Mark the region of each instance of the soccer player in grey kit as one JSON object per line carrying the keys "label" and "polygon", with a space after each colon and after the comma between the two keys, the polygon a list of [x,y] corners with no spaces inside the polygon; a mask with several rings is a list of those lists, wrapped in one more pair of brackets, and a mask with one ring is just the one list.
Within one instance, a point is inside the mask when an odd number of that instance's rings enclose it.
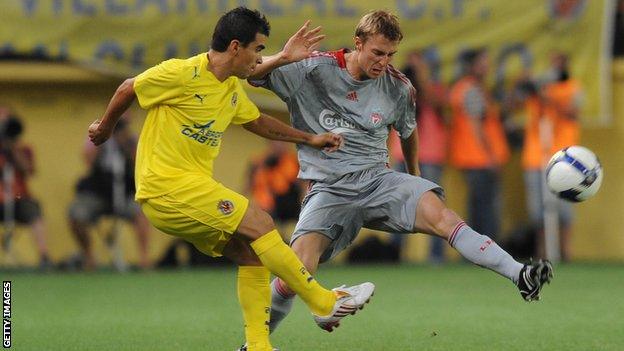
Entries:
{"label": "soccer player in grey kit", "polygon": [[[442,237],[464,257],[477,265],[488,268],[511,280],[519,289],[526,302],[539,299],[540,290],[552,277],[552,265],[546,260],[527,265],[517,262],[490,238],[473,230],[443,202],[443,191],[438,185],[419,177],[415,112],[415,91],[407,78],[390,65],[402,36],[397,17],[385,11],[372,11],[361,19],[355,31],[355,51],[344,49],[332,52],[313,51],[318,42],[318,30],[307,31],[308,22],[288,42],[280,53],[266,58],[256,69],[249,82],[273,91],[287,104],[293,127],[315,134],[329,132],[343,134],[344,143],[337,152],[329,153],[303,145],[298,146],[301,178],[312,182],[290,244],[311,274],[316,271],[319,263],[334,257],[352,242],[362,227],[396,233],[424,233]],[[276,278],[272,283],[271,331],[291,310],[294,294],[282,280]],[[388,152],[386,143],[390,127],[399,133],[409,175],[387,168]],[[316,322],[327,332],[338,326],[337,322]]]}

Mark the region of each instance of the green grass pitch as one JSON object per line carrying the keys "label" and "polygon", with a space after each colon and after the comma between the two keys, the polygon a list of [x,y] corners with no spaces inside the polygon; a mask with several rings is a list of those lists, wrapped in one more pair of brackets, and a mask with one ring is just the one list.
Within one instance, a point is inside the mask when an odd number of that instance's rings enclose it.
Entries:
{"label": "green grass pitch", "polygon": [[[273,344],[283,350],[375,350],[610,350],[624,350],[624,265],[561,265],[555,267],[555,280],[543,292],[541,302],[526,304],[510,282],[492,272],[467,264],[442,266],[323,266],[317,277],[326,287],[369,280],[377,284],[377,290],[372,302],[356,315],[347,317],[336,331],[331,334],[318,329],[303,304],[298,300],[292,314],[272,337]],[[105,272],[90,274],[56,274],[2,273],[3,280],[12,279],[12,350],[233,350],[243,342],[242,321],[236,298],[235,269],[211,269],[120,274]]]}

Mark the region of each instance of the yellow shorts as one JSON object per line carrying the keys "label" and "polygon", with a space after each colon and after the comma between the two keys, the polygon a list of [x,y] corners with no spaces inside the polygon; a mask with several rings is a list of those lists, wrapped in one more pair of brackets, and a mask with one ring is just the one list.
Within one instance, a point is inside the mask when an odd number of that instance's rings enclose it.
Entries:
{"label": "yellow shorts", "polygon": [[161,231],[170,235],[182,238],[193,244],[197,249],[206,254],[214,257],[221,256],[224,247],[240,224],[247,209],[249,203],[248,199],[211,179],[206,179],[196,186],[173,191],[169,194],[158,197],[141,200],[141,206],[144,213],[153,225]]}

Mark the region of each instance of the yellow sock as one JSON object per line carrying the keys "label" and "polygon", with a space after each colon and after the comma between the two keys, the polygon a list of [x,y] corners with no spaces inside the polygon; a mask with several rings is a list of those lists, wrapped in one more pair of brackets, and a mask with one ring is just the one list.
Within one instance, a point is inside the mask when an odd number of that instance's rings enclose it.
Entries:
{"label": "yellow sock", "polygon": [[322,287],[308,272],[292,250],[283,241],[277,230],[274,230],[251,242],[251,246],[266,268],[287,283],[291,290],[298,294],[308,306],[313,313],[321,316],[325,316],[331,313],[336,300],[336,296],[333,292]]}
{"label": "yellow sock", "polygon": [[245,326],[245,335],[248,348],[249,351],[272,351],[272,347],[269,340],[269,329],[268,325],[270,314],[270,308],[271,294],[269,282],[270,273],[264,266],[240,266],[238,270],[238,298],[242,309]]}

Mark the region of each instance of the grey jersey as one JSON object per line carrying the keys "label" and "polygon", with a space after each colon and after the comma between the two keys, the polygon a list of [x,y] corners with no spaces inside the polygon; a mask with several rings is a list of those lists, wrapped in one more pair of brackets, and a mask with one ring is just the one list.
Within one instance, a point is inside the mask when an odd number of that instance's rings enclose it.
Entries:
{"label": "grey jersey", "polygon": [[307,59],[275,69],[263,80],[250,81],[253,85],[262,86],[276,93],[287,105],[290,113],[292,127],[314,134],[329,132],[341,134],[344,138],[344,144],[338,151],[330,153],[303,145],[298,146],[300,169],[299,177],[303,179],[331,182],[349,173],[385,164],[388,160],[387,139],[390,126],[397,130],[402,139],[409,137],[416,126],[415,115],[415,91],[408,79],[402,74],[390,66],[381,78],[358,81],[352,78],[346,69],[344,54],[348,51],[344,49],[336,52],[316,52]]}

